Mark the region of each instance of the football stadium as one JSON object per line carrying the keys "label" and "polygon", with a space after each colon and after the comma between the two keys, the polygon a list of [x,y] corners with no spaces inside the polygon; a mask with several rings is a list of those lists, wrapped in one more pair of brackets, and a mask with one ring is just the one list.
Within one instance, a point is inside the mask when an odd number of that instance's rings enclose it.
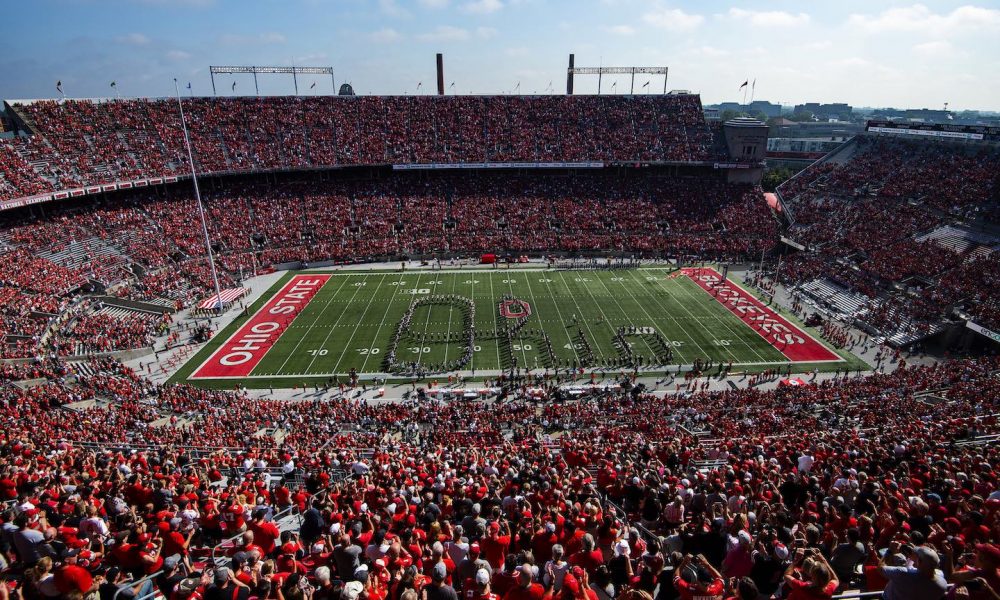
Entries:
{"label": "football stadium", "polygon": [[[1000,593],[1000,118],[954,110],[871,111],[845,118],[845,104],[805,103],[792,109],[753,100],[759,80],[751,75],[737,88],[742,101],[711,106],[665,66],[581,66],[575,55],[549,75],[567,90],[457,93],[445,73],[445,55],[428,52],[424,63],[437,82],[398,93],[362,93],[331,66],[199,66],[203,96],[174,78],[167,96],[122,95],[113,80],[108,97],[74,97],[68,75],[45,96],[4,98],[0,115],[0,523],[0,598],[274,600],[536,600],[987,599]],[[661,6],[664,15],[707,30],[725,19],[807,24],[809,15],[735,8],[711,21]],[[923,5],[904,18],[959,27],[974,15],[981,32],[1000,23],[1000,10],[968,6],[938,15]],[[385,3],[377,10],[405,21],[448,2]],[[477,18],[512,9],[514,2],[474,2],[455,9]],[[481,27],[446,39],[488,45],[495,32]],[[134,33],[115,42],[145,52],[161,40]],[[122,9],[152,16],[176,8],[150,1]],[[261,94],[272,77],[291,77],[292,90]],[[263,34],[245,39],[261,47],[286,40]],[[384,28],[376,39],[396,43],[408,37]],[[216,11],[215,2],[191,2],[183,10]],[[222,36],[218,43],[236,49],[244,38]],[[30,80],[27,63],[9,78]],[[397,86],[391,69],[376,75]]]}

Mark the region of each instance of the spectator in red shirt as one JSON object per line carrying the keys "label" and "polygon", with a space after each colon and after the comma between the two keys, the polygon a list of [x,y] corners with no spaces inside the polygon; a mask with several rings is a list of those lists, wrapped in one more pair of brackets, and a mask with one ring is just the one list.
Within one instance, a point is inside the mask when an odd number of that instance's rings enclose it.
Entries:
{"label": "spectator in red shirt", "polygon": [[503,600],[542,600],[545,595],[545,590],[542,585],[533,581],[534,576],[532,566],[527,564],[522,564],[516,569],[518,577],[517,584],[506,593]]}
{"label": "spectator in red shirt", "polygon": [[682,600],[723,600],[723,596],[725,587],[721,574],[701,555],[694,557],[686,555],[675,570],[674,585]]}
{"label": "spectator in red shirt", "polygon": [[571,565],[583,567],[587,572],[589,576],[593,576],[599,566],[604,563],[603,555],[600,551],[596,549],[596,544],[592,535],[588,533],[583,538],[583,546],[581,550],[575,554],[569,557],[568,561]]}
{"label": "spectator in red shirt", "polygon": [[502,524],[496,521],[492,521],[488,524],[487,531],[487,535],[479,542],[483,553],[486,559],[490,564],[494,571],[503,569],[505,557],[511,542],[511,538],[509,525],[505,519]]}

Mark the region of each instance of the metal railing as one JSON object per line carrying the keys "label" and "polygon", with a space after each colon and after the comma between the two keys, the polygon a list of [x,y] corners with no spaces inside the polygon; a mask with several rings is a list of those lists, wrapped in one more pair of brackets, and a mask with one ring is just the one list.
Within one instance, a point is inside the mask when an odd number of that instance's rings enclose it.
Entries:
{"label": "metal railing", "polygon": [[138,580],[121,585],[120,584],[112,597],[112,600],[117,600],[120,594],[127,589],[139,587],[146,582],[150,582],[152,591],[148,594],[135,596],[133,600],[150,600],[158,595],[159,591],[153,580],[164,572],[162,569],[152,574],[146,576]]}

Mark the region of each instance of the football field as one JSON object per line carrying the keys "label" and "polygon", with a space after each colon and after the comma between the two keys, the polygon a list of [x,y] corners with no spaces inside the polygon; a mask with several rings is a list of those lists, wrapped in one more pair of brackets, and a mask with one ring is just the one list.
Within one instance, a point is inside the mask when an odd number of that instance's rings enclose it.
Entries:
{"label": "football field", "polygon": [[[713,289],[721,280],[714,271],[651,268],[611,271],[482,268],[459,271],[348,271],[288,273],[243,315],[222,331],[175,376],[174,381],[262,383],[285,387],[351,374],[395,378],[450,373],[487,377],[513,369],[616,369],[633,368],[654,372],[707,360],[762,367],[791,363],[840,362],[844,360],[797,324],[783,318],[732,282],[722,282],[727,288]],[[803,341],[796,356],[778,336],[779,331]],[[751,301],[760,306],[746,311]]]}

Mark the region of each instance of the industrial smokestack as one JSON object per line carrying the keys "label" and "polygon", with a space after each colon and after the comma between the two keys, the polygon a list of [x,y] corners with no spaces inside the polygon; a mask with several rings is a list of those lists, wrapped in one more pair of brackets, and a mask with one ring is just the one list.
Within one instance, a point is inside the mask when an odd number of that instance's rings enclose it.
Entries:
{"label": "industrial smokestack", "polygon": [[444,84],[443,61],[443,53],[436,53],[437,87],[438,95],[444,95]]}

